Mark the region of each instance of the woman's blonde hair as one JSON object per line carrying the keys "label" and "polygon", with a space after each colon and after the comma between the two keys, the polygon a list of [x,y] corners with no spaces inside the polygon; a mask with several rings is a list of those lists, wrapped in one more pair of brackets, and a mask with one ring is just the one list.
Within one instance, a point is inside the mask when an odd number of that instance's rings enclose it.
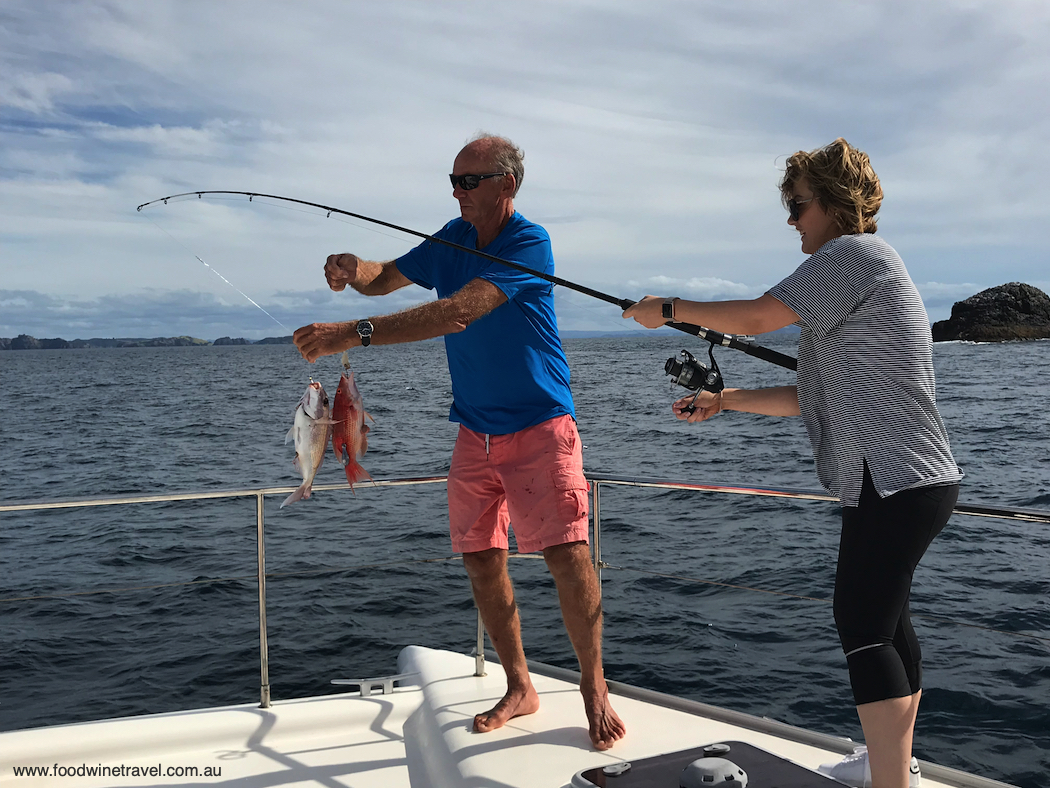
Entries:
{"label": "woman's blonde hair", "polygon": [[881,205],[883,193],[879,180],[870,163],[869,157],[840,137],[827,146],[809,152],[799,151],[788,158],[785,172],[780,184],[782,199],[785,206],[794,195],[794,187],[801,178],[806,179],[816,199],[846,234],[875,233],[877,229],[876,215]]}

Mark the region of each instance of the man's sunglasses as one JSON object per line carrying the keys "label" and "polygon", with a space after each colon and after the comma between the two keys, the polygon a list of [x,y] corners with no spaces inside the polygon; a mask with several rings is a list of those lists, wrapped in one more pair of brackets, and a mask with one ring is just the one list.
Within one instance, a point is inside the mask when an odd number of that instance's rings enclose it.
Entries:
{"label": "man's sunglasses", "polygon": [[792,198],[787,201],[787,207],[789,211],[789,216],[792,221],[798,221],[805,208],[799,206],[804,206],[812,201],[815,198],[811,198],[800,200]]}
{"label": "man's sunglasses", "polygon": [[466,174],[460,175],[450,174],[449,176],[453,188],[459,188],[469,191],[477,188],[482,180],[505,175],[507,173],[501,172],[496,172],[487,174]]}

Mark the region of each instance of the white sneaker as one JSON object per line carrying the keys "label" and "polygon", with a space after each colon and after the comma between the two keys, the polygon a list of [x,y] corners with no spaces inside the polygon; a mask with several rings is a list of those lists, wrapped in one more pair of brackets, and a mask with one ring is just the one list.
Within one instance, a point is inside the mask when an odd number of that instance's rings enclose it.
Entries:
{"label": "white sneaker", "polygon": [[[852,754],[845,757],[840,761],[819,766],[817,771],[854,788],[868,788],[872,787],[870,768],[866,746],[857,746]],[[912,757],[909,767],[909,788],[921,788],[921,777],[917,759]]]}

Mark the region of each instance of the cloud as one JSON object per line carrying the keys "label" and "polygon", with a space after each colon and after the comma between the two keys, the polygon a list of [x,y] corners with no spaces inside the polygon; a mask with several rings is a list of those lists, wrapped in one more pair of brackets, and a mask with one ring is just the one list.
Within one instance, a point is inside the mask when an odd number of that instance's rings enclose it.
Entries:
{"label": "cloud", "polygon": [[690,297],[696,300],[727,300],[755,298],[761,295],[768,288],[761,286],[749,285],[711,277],[694,277],[684,280],[666,276],[653,276],[646,281],[666,293],[681,293],[683,297]]}
{"label": "cloud", "polygon": [[36,115],[48,113],[53,110],[55,99],[73,88],[73,81],[62,74],[47,72],[40,73],[15,73],[6,79],[0,80],[0,106],[24,111]]}
{"label": "cloud", "polygon": [[109,143],[137,143],[148,147],[154,155],[185,156],[199,157],[213,155],[230,142],[225,134],[230,124],[210,123],[201,128],[185,127],[166,127],[156,124],[150,126],[120,127],[103,124],[94,124],[89,133],[96,140]]}
{"label": "cloud", "polygon": [[[294,5],[268,0],[196,3],[101,0],[54,4],[8,0],[0,20],[0,286],[96,305],[146,291],[198,292],[223,300],[226,287],[194,260],[198,255],[265,307],[274,293],[313,293],[324,256],[341,250],[391,260],[417,241],[269,206],[202,200],[133,212],[140,203],[179,192],[210,188],[270,192],[333,205],[431,233],[456,214],[446,177],[455,150],[478,128],[508,135],[526,149],[527,174],[517,205],[525,215],[549,226],[560,275],[628,298],[659,287],[645,278],[657,272],[686,296],[749,297],[782,278],[802,259],[775,189],[785,155],[844,136],[869,152],[886,190],[879,230],[901,253],[916,280],[977,288],[1043,278],[1050,245],[1043,231],[1050,213],[1050,165],[1043,154],[1050,118],[1043,96],[1050,67],[1050,5],[1020,2],[832,4],[802,0],[785,7],[766,3],[589,2],[528,3],[477,11],[472,5],[440,1],[381,3],[316,0]],[[591,318],[572,304],[562,323]],[[177,321],[161,334],[186,333]]]}
{"label": "cloud", "polygon": [[25,334],[39,338],[85,339],[99,337],[154,337],[187,335],[209,340],[223,336],[242,337],[255,340],[270,336],[289,336],[297,327],[313,322],[329,322],[402,309],[425,300],[426,293],[421,289],[370,300],[357,294],[338,294],[325,290],[279,293],[255,306],[232,291],[230,298],[186,290],[145,290],[124,295],[110,295],[87,299],[64,299],[36,291],[20,290],[0,290],[0,336],[9,337]]}

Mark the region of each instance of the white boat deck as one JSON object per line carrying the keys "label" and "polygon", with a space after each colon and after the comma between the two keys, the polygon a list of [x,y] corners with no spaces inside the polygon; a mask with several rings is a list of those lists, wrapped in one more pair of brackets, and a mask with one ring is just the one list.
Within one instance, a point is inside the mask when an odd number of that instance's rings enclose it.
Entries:
{"label": "white boat deck", "polygon": [[[723,741],[743,741],[813,769],[852,750],[848,741],[826,738],[820,745],[789,740],[794,731],[804,741],[823,737],[769,721],[735,715],[739,724],[706,716],[702,705],[678,700],[679,709],[654,704],[662,695],[614,687],[614,706],[629,728],[627,737],[606,753],[592,750],[578,687],[570,681],[534,672],[533,681],[542,699],[539,713],[516,719],[499,731],[479,735],[470,731],[473,715],[493,706],[506,689],[501,666],[488,662],[485,677],[474,677],[474,657],[412,646],[403,651],[399,660],[400,673],[419,673],[413,684],[397,687],[392,694],[343,694],[276,702],[269,710],[249,705],[162,714],[0,733],[0,784],[29,788],[49,786],[237,786],[241,788],[280,788],[299,786],[371,788],[431,787],[566,788],[582,770]],[[923,763],[923,787],[960,786],[990,788],[1003,784]],[[15,776],[14,767],[43,767],[45,776]],[[90,776],[101,767],[110,767],[110,774]]]}

